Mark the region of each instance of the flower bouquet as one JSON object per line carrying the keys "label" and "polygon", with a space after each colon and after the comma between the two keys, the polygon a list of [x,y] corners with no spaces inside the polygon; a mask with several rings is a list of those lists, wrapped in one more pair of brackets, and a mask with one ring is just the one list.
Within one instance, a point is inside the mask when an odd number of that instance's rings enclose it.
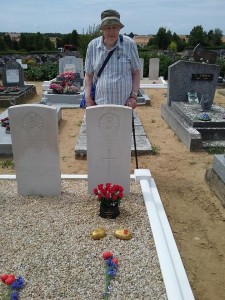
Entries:
{"label": "flower bouquet", "polygon": [[25,284],[24,280],[22,276],[18,276],[17,279],[14,274],[2,274],[0,277],[1,282],[5,285],[1,288],[1,293],[0,295],[2,300],[9,300],[7,299],[14,300],[18,300],[19,298],[19,290],[23,288]]}
{"label": "flower bouquet", "polygon": [[100,202],[100,216],[104,218],[115,218],[120,214],[119,209],[120,202],[124,195],[123,194],[123,187],[119,185],[114,185],[110,183],[106,183],[104,186],[104,184],[100,184],[93,190],[94,194],[98,197],[98,199]]}
{"label": "flower bouquet", "polygon": [[18,92],[20,89],[18,86],[14,86],[6,88],[5,92],[8,93]]}
{"label": "flower bouquet", "polygon": [[113,253],[109,251],[105,251],[104,253],[103,251],[102,258],[104,259],[105,263],[105,274],[106,282],[105,291],[103,294],[104,299],[108,299],[111,292],[112,288],[110,284],[111,279],[115,277],[117,272],[118,266],[118,259],[114,257]]}
{"label": "flower bouquet", "polygon": [[79,93],[79,89],[73,82],[76,78],[76,74],[72,72],[63,72],[65,73],[61,73],[57,78],[57,81],[52,82],[49,87],[49,89],[52,89],[54,93],[59,94],[77,94]]}
{"label": "flower bouquet", "polygon": [[4,92],[6,89],[4,86],[0,85],[0,92]]}

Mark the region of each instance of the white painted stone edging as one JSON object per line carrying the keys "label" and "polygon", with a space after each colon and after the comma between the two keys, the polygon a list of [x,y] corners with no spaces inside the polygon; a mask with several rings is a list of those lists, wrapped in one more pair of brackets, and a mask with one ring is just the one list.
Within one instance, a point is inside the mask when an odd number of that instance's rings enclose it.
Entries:
{"label": "white painted stone edging", "polygon": [[136,169],[134,173],[136,181],[140,183],[151,228],[153,235],[163,278],[166,289],[168,300],[194,300],[194,296],[191,288],[177,247],[161,200],[154,180],[151,176],[149,169]]}

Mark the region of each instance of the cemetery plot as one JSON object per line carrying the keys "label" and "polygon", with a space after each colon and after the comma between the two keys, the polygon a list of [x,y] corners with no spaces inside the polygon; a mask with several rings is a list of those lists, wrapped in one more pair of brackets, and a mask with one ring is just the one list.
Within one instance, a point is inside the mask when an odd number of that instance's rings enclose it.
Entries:
{"label": "cemetery plot", "polygon": [[20,63],[19,63],[15,61],[9,61],[2,69],[2,86],[0,86],[0,106],[4,107],[8,107],[11,105],[19,104],[25,99],[36,94],[36,87],[33,85],[25,85],[24,80],[24,73]]}
{"label": "cemetery plot", "polygon": [[[134,128],[136,140],[137,154],[138,155],[143,155],[150,154],[152,150],[152,147],[150,142],[144,130],[140,119],[136,111],[133,112],[134,116]],[[75,151],[75,157],[79,159],[80,158],[86,158],[87,156],[87,142],[86,121],[86,117],[84,117],[84,118],[81,125],[80,132],[74,151]],[[133,156],[135,155],[134,144],[133,136],[134,135],[130,134],[131,144],[131,155]]]}
{"label": "cemetery plot", "polygon": [[169,69],[167,103],[162,105],[161,112],[162,116],[167,123],[188,148],[191,151],[199,151],[213,146],[225,148],[225,120],[224,118],[225,110],[217,105],[213,105],[213,102],[217,85],[217,81],[219,74],[219,66],[210,64],[194,62],[179,61],[169,67]]}

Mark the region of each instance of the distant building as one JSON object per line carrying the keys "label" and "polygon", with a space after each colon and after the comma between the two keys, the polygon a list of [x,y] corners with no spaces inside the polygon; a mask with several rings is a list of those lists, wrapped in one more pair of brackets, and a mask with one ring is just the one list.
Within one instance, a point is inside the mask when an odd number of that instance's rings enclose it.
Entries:
{"label": "distant building", "polygon": [[190,35],[179,35],[180,38],[186,42],[188,42],[189,36]]}
{"label": "distant building", "polygon": [[17,41],[17,43],[20,39],[21,33],[11,32],[7,32],[9,33],[5,33],[5,35],[9,35],[12,41]]}
{"label": "distant building", "polygon": [[49,40],[53,43],[56,48],[57,45],[57,38],[55,37],[49,37]]}
{"label": "distant building", "polygon": [[133,38],[133,39],[136,43],[138,46],[142,47],[146,47],[150,39],[153,38],[153,35],[135,35]]}

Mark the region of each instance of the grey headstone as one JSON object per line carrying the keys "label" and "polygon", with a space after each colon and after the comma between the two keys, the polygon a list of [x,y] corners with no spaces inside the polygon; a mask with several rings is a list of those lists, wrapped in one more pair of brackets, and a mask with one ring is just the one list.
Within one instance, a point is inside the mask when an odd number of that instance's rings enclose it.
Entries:
{"label": "grey headstone", "polygon": [[19,63],[15,61],[9,61],[11,62],[7,62],[5,66],[2,70],[2,78],[3,86],[7,87],[16,86],[20,87],[24,87],[24,73],[23,69]]}
{"label": "grey headstone", "polygon": [[168,105],[171,105],[171,101],[182,102],[188,102],[188,92],[193,91],[197,93],[198,99],[207,98],[210,104],[212,104],[214,98],[217,85],[218,75],[219,77],[220,68],[218,65],[198,63],[196,62],[179,61],[169,66],[168,71],[168,92],[167,97]]}
{"label": "grey headstone", "polygon": [[211,64],[215,64],[216,63],[217,55],[218,57],[217,52],[203,48],[199,43],[195,48],[193,53],[195,62],[203,62]]}
{"label": "grey headstone", "polygon": [[29,195],[52,196],[60,195],[61,191],[61,180],[60,161],[58,139],[58,126],[57,109],[54,107],[37,104],[28,104],[24,105],[17,105],[8,109],[8,113],[10,121],[10,127],[11,133],[13,154],[15,165],[18,193],[25,196]]}

